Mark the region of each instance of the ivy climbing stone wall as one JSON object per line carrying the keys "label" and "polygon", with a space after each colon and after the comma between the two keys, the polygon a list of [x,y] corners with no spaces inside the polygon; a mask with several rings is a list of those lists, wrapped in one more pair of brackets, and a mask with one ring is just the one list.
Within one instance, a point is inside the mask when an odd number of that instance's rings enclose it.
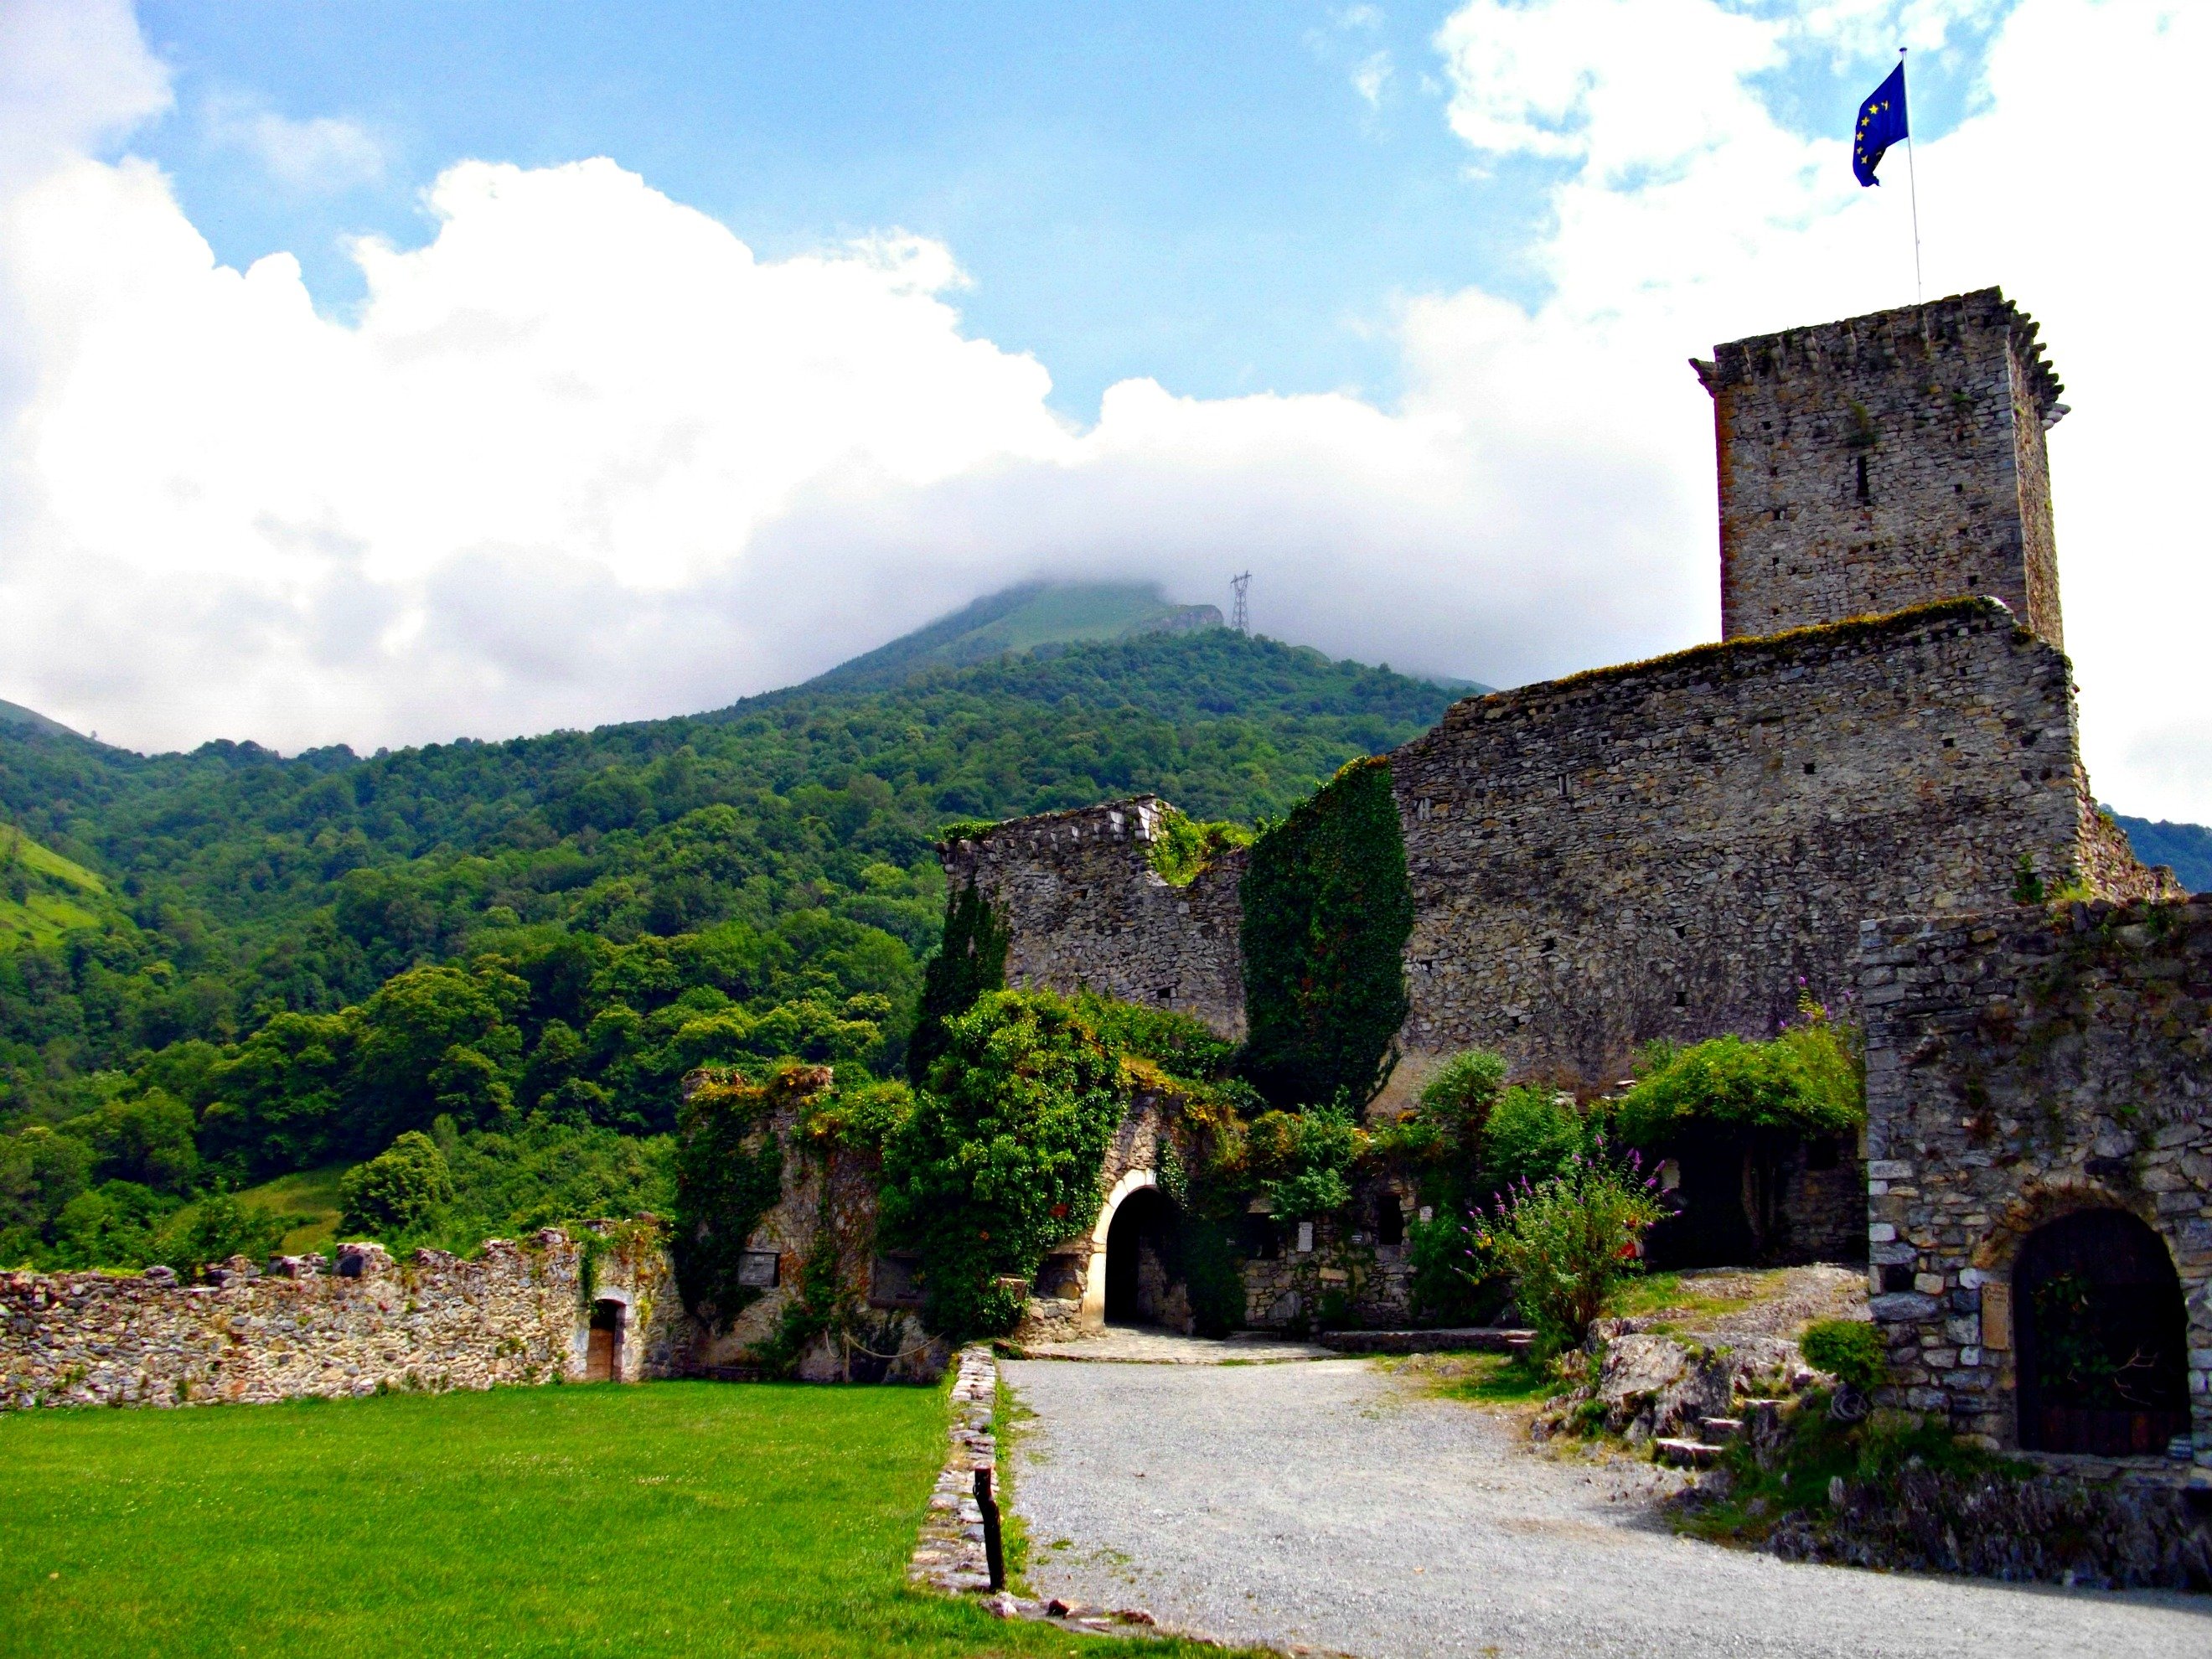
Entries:
{"label": "ivy climbing stone wall", "polygon": [[1190,1015],[1224,1036],[1241,1040],[1245,1032],[1238,889],[1248,856],[1239,849],[1216,858],[1186,886],[1171,885],[1153,869],[1149,853],[1168,808],[1157,796],[1140,796],[1089,808],[1018,819],[942,847],[939,855],[951,884],[975,884],[1010,933],[1006,981],[1012,989],[1046,988],[1066,994],[1085,990]]}
{"label": "ivy climbing stone wall", "polygon": [[0,1273],[0,1408],[88,1405],[164,1407],[584,1380],[592,1302],[609,1300],[623,1307],[622,1380],[671,1375],[681,1365],[687,1332],[665,1251],[636,1231],[617,1225],[591,1247],[556,1228],[521,1243],[491,1240],[473,1260],[427,1249],[398,1264],[378,1244],[342,1245],[334,1261],[318,1255],[279,1258],[268,1271],[235,1257],[202,1285],[182,1285],[167,1267],[139,1274]]}

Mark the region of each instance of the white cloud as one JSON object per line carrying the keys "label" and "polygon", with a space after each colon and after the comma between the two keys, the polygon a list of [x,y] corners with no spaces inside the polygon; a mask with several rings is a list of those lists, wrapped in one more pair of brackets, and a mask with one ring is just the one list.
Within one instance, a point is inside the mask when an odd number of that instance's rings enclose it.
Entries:
{"label": "white cloud", "polygon": [[204,126],[210,143],[250,154],[273,179],[296,191],[333,193],[380,182],[386,173],[386,147],[362,124],[349,118],[323,116],[297,121],[232,95],[209,99],[203,112]]}
{"label": "white cloud", "polygon": [[1376,51],[1363,59],[1352,74],[1352,82],[1356,92],[1372,111],[1379,110],[1384,93],[1394,74],[1393,60],[1388,51]]}
{"label": "white cloud", "polygon": [[[2174,481],[2189,475],[2190,391],[2212,364],[2202,332],[2172,325],[2201,261],[2196,216],[2179,204],[2174,160],[2192,151],[2193,100],[2212,64],[2212,22],[2202,8],[2142,0],[2022,0],[1995,33],[1973,114],[1954,132],[1919,145],[1919,189],[1929,295],[1998,283],[2037,317],[2077,412],[2051,438],[2069,642],[2083,688],[2084,742],[2100,793],[2125,807],[2212,820],[2212,717],[2192,683],[2189,619],[2212,602],[2203,532]],[[1726,338],[1904,303],[1911,298],[1911,234],[1901,155],[1891,158],[1887,189],[1859,191],[1843,167],[1841,138],[1809,140],[1784,128],[1756,89],[1759,72],[1838,42],[1880,53],[1892,41],[1939,42],[1963,25],[1988,26],[2000,8],[1971,0],[1895,6],[1842,3],[1807,14],[1751,14],[1694,0],[1473,0],[1439,32],[1452,78],[1454,129],[1486,155],[1534,157],[1561,168],[1544,260],[1556,289],[1534,317],[1506,325],[1528,367],[1501,377],[1484,361],[1458,396],[1547,377],[1552,395],[1599,410],[1586,439],[1659,420],[1676,438],[1674,477],[1711,476],[1704,398],[1676,368],[1681,356]],[[1449,364],[1462,337],[1485,340],[1496,313],[1471,295],[1431,300],[1416,317],[1414,360]],[[1604,357],[1577,371],[1574,344],[1603,343]],[[2067,137],[2052,143],[2052,110],[2067,111]]]}
{"label": "white cloud", "polygon": [[[1415,298],[1401,316],[1408,392],[1395,410],[1340,395],[1193,400],[1142,380],[1112,387],[1085,428],[1052,414],[1045,367],[963,331],[952,251],[896,234],[799,258],[761,261],[730,231],[605,160],[542,169],[459,163],[429,191],[437,234],[419,249],[359,245],[368,297],[352,322],[318,317],[289,256],[222,268],[149,165],[92,159],[116,125],[160,106],[163,82],[129,30],[77,40],[76,97],[0,111],[0,633],[1,695],[134,743],[189,744],[221,732],[293,745],[487,735],[704,708],[811,672],[988,588],[1035,573],[1151,577],[1203,599],[1249,563],[1259,627],[1338,652],[1507,683],[1686,644],[1717,630],[1710,409],[1682,360],[1725,338],[1901,302],[1911,295],[1904,191],[1852,187],[1840,142],[1790,131],[1757,90],[1772,70],[1896,21],[1847,0],[1808,21],[1689,0],[1474,0],[1442,31],[1455,130],[1497,165],[1530,156],[1559,173],[1540,257],[1553,293],[1533,314],[1477,291]],[[2189,682],[2189,618],[2208,611],[2203,532],[2181,507],[2203,346],[2179,292],[2193,226],[2164,159],[2193,153],[2185,117],[2212,56],[2203,15],[2140,0],[2026,0],[1996,30],[1982,112],[1918,155],[1931,295],[1998,280],[2040,317],[2078,411],[2053,438],[2069,623],[2099,783],[2121,805],[2212,819],[2212,728]],[[1989,22],[1964,3],[1917,9],[1920,28]],[[2062,93],[2082,136],[2053,152],[2046,112]]]}

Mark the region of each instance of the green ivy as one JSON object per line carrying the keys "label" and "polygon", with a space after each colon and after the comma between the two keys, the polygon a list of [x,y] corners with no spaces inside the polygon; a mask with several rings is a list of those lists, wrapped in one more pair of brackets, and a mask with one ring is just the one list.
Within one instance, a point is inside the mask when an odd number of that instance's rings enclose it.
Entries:
{"label": "green ivy", "polygon": [[1242,1067],[1270,1099],[1286,1107],[1330,1102],[1343,1095],[1363,1103],[1380,1088],[1395,1059],[1395,1040],[1409,1008],[1401,955],[1414,920],[1404,847],[1387,760],[1355,761],[1257,841],[1242,887],[1244,972],[1249,1034]]}
{"label": "green ivy", "polygon": [[752,1231],[781,1195],[782,1152],[772,1121],[780,1107],[817,1092],[830,1077],[826,1068],[789,1065],[778,1070],[762,1085],[734,1072],[704,1073],[691,1079],[679,1114],[676,1160],[676,1226],[674,1252],[678,1285],[688,1309],[713,1328],[725,1330],[762,1292],[738,1281],[741,1258]]}
{"label": "green ivy", "polygon": [[968,1011],[984,993],[1004,988],[1009,933],[974,882],[948,894],[942,942],[938,951],[926,963],[917,1022],[906,1054],[909,1076],[922,1081],[946,1046],[946,1022]]}
{"label": "green ivy", "polygon": [[930,1328],[957,1340],[1010,1330],[1024,1310],[1028,1285],[1050,1245],[1092,1226],[1101,1202],[1098,1173],[1125,1109],[1119,1059],[1073,1005],[1049,993],[993,991],[945,1024],[945,1045],[905,1122],[885,1148],[880,1214],[885,1237],[920,1251]]}

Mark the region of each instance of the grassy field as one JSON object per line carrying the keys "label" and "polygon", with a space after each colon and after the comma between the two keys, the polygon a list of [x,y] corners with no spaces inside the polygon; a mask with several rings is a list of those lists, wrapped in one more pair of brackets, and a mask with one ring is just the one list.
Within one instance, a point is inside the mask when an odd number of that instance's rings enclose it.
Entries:
{"label": "grassy field", "polygon": [[0,888],[0,949],[21,944],[51,945],[70,928],[96,926],[107,896],[105,884],[94,874],[10,828],[0,829],[0,871],[12,865],[28,876],[30,886],[21,898]]}
{"label": "grassy field", "polygon": [[[945,1443],[945,1403],[939,1390],[661,1382],[178,1411],[74,1411],[0,1418],[0,1655],[330,1656],[674,1654],[834,1656],[1060,1655],[1103,1650],[1047,1626],[997,1622],[979,1609],[908,1590],[903,1568]],[[1163,1642],[1147,1654],[1193,1656],[1202,1650]]]}
{"label": "grassy field", "polygon": [[286,1234],[280,1249],[293,1255],[325,1249],[337,1239],[342,1209],[338,1182],[350,1166],[343,1164],[289,1174],[257,1187],[241,1189],[236,1195],[241,1206],[261,1212],[307,1217],[307,1220]]}

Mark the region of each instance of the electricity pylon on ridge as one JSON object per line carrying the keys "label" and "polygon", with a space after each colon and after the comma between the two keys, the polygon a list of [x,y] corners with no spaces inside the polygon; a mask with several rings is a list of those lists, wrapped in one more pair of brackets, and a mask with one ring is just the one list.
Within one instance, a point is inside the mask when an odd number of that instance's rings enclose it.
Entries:
{"label": "electricity pylon on ridge", "polygon": [[1231,579],[1233,594],[1231,629],[1241,635],[1249,633],[1247,592],[1251,575],[1249,570]]}

